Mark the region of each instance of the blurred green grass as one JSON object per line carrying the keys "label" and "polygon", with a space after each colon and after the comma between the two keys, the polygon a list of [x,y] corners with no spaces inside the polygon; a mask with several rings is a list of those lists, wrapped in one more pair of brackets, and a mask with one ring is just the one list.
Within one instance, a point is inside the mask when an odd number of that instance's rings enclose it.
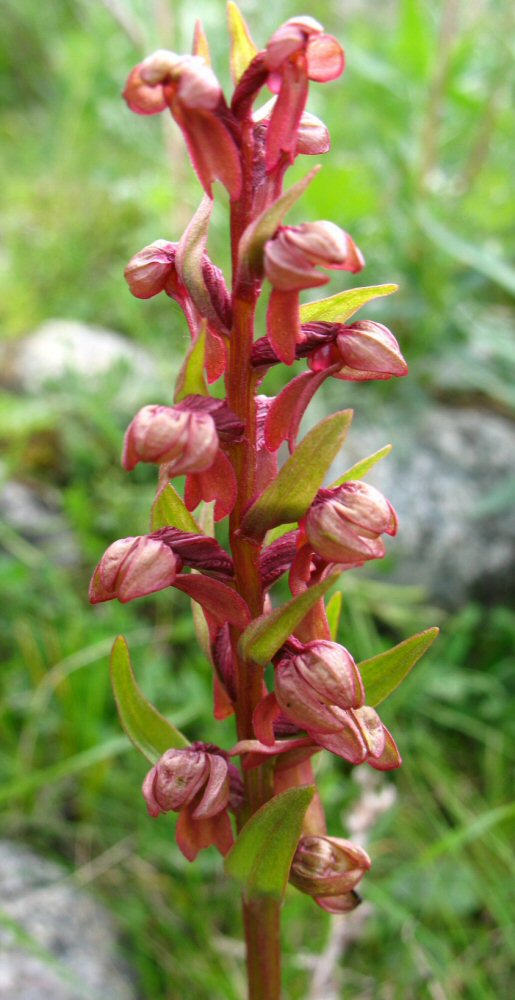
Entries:
{"label": "blurred green grass", "polygon": [[[78,883],[90,885],[117,913],[143,998],[218,1000],[244,996],[239,914],[215,853],[206,852],[190,867],[173,844],[173,818],[149,821],[138,789],[146,769],[120,733],[106,675],[107,650],[118,631],[128,636],[144,693],[190,735],[231,745],[230,723],[219,726],[210,717],[210,670],[195,646],[186,600],[175,594],[146,599],[135,606],[88,608],[85,596],[90,569],[112,538],[146,530],[153,475],[144,469],[129,482],[118,466],[122,434],[132,414],[120,372],[91,387],[75,381],[28,399],[5,389],[0,394],[4,475],[44,488],[57,486],[81,556],[71,568],[53,564],[37,545],[3,524],[0,554],[2,689],[0,716],[0,799],[4,833],[66,859]],[[344,11],[325,0],[309,8],[346,46],[348,67],[342,83],[314,90],[310,108],[329,123],[334,147],[296,218],[330,217],[348,229],[368,256],[364,282],[399,281],[401,292],[379,306],[410,358],[413,375],[406,390],[417,407],[431,398],[474,400],[512,416],[515,407],[512,329],[515,275],[509,264],[513,214],[508,77],[514,10],[509,2],[488,0],[464,6],[452,0],[348,3]],[[70,317],[111,327],[144,345],[156,358],[169,357],[158,391],[163,391],[184,339],[180,316],[169,301],[138,302],[128,294],[121,272],[131,254],[157,237],[177,239],[201,196],[172,123],[132,117],[118,98],[128,69],[157,44],[187,49],[195,16],[203,16],[218,72],[227,81],[223,4],[213,1],[149,5],[142,0],[115,5],[94,0],[68,0],[56,6],[6,0],[0,44],[0,136],[5,156],[0,208],[4,243],[0,257],[1,339],[15,340],[48,317]],[[513,922],[513,658],[515,614],[510,608],[470,606],[450,617],[427,607],[421,594],[352,575],[346,580],[341,639],[361,659],[421,628],[440,623],[444,631],[437,646],[383,710],[398,739],[406,763],[393,780],[399,797],[372,834],[373,871],[362,891],[375,910],[344,962],[341,997],[496,1000],[510,994],[514,947]],[[309,965],[328,939],[329,918],[291,888],[285,910],[285,997],[300,1000],[308,995]],[[345,828],[345,815],[360,792],[344,763],[324,761],[318,765],[332,833]],[[257,41],[264,42],[277,24],[300,10],[283,0],[272,7],[242,2]],[[216,208],[211,243],[217,262],[228,264],[223,208]],[[389,383],[378,388],[387,402],[400,390]]]}

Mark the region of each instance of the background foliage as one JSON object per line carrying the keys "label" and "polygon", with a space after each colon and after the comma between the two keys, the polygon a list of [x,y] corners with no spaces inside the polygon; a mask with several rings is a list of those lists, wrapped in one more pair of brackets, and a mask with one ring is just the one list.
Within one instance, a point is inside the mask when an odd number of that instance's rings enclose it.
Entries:
{"label": "background foliage", "polygon": [[[130,481],[119,467],[120,442],[139,393],[128,391],[121,371],[98,382],[72,381],[28,398],[0,389],[2,479],[15,478],[44,491],[57,491],[79,547],[79,560],[56,563],[35,543],[3,524],[0,551],[1,634],[0,797],[4,832],[60,857],[116,911],[144,1000],[242,998],[243,975],[233,890],[222,878],[218,856],[209,850],[191,867],[174,847],[173,818],[149,821],[138,789],[146,768],[120,733],[108,684],[107,656],[114,634],[127,634],[144,692],[189,735],[230,745],[231,730],[211,720],[210,670],[195,646],[187,602],[173,591],[131,605],[88,608],[85,596],[90,569],[113,538],[145,532],[154,474],[138,468]],[[367,256],[366,282],[399,281],[402,293],[381,303],[381,314],[397,333],[413,371],[407,383],[371,387],[385,399],[402,398],[418,409],[437,399],[471,401],[513,416],[515,355],[512,338],[515,273],[508,265],[514,203],[508,105],[514,10],[507,0],[410,0],[335,2],[320,0],[301,8],[287,0],[269,6],[249,0],[241,5],[259,44],[294,13],[312,13],[344,43],[349,65],[342,82],[314,90],[309,107],[329,124],[334,148],[298,212],[298,218],[331,218],[350,231]],[[0,44],[0,131],[5,167],[0,198],[4,244],[0,256],[0,336],[13,342],[48,317],[71,317],[117,329],[164,361],[153,393],[165,402],[186,334],[176,307],[162,296],[143,304],[129,296],[122,269],[135,250],[159,237],[177,240],[201,197],[172,121],[133,117],[118,98],[128,70],[157,45],[188,51],[195,16],[203,17],[218,74],[229,83],[222,0],[199,0],[194,4],[156,0],[65,0],[58,4],[6,0]],[[428,608],[421,594],[354,573],[347,588],[340,639],[361,659],[435,622],[444,628],[435,649],[383,709],[398,738],[406,764],[392,779],[399,796],[372,834],[373,873],[362,888],[375,911],[344,961],[342,997],[494,999],[508,995],[515,940],[510,883],[513,877],[513,667],[515,613],[507,607],[468,606],[451,615]],[[286,997],[306,998],[313,960],[327,941],[329,917],[291,888],[285,909]],[[345,829],[345,816],[360,790],[345,763],[323,761],[318,768],[333,834]],[[216,207],[211,246],[216,261],[227,264],[224,210]]]}

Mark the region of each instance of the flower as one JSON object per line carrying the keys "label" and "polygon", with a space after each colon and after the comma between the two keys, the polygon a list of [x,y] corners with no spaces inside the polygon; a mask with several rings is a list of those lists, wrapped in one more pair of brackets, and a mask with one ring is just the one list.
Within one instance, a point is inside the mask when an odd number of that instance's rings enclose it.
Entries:
{"label": "flower", "polygon": [[295,360],[296,346],[303,338],[300,323],[298,294],[300,290],[326,284],[330,278],[317,270],[318,265],[335,270],[359,271],[364,265],[364,258],[350,236],[338,226],[328,221],[320,221],[293,227],[279,227],[274,237],[264,245],[264,270],[273,287],[267,313],[267,332],[269,340],[278,358],[289,365]]}
{"label": "flower", "polygon": [[[377,322],[365,320],[356,322],[351,325],[318,323],[301,327],[304,338],[316,340],[317,334],[321,339],[326,332],[329,340],[308,354],[308,366],[316,373],[339,364],[339,369],[332,371],[332,376],[338,379],[356,381],[388,379],[394,376],[404,376],[408,374],[408,367],[395,337],[387,327]],[[301,348],[307,346],[301,343]]]}
{"label": "flower", "polygon": [[349,481],[336,488],[319,491],[303,522],[305,534],[314,551],[326,561],[348,567],[359,565],[368,560],[383,557],[385,553],[384,543],[380,537],[382,533],[393,535],[397,533],[398,521],[393,505],[376,488],[361,481]]}
{"label": "flower", "polygon": [[131,110],[140,114],[155,114],[168,107],[183,133],[192,163],[207,194],[212,197],[212,181],[220,179],[233,198],[238,198],[241,187],[241,170],[237,140],[237,127],[226,104],[221,87],[213,71],[200,55],[178,55],[168,50],[158,50],[135,67],[129,77],[123,94]]}
{"label": "flower", "polygon": [[227,810],[230,804],[234,809],[241,803],[241,779],[236,768],[228,762],[225,753],[210,744],[196,743],[186,749],[168,749],[147,775],[144,781],[142,790],[149,813],[153,818],[170,811],[179,812],[176,835],[179,848],[188,860],[193,861],[200,850],[214,844],[222,854],[226,854],[232,845],[233,839],[231,824]]}
{"label": "flower", "polygon": [[302,892],[313,897],[320,906],[330,912],[347,912],[355,908],[360,901],[354,889],[371,866],[371,860],[365,851],[348,840],[324,835],[301,836],[294,856],[290,872],[289,881]]}
{"label": "flower", "polygon": [[346,648],[337,643],[325,640],[315,640],[306,644],[299,644],[299,649],[281,659],[275,669],[275,697],[284,717],[306,731],[337,732],[343,727],[339,714],[335,709],[346,709],[364,705],[365,695],[360,674],[353,658]]}
{"label": "flower", "polygon": [[124,273],[131,292],[136,297],[143,299],[151,298],[167,288],[171,283],[176,295],[178,291],[177,286],[178,279],[175,268],[175,263],[177,244],[160,239],[145,247],[132,257],[125,269]]}
{"label": "flower", "polygon": [[95,570],[89,587],[89,599],[91,603],[99,603],[117,598],[122,603],[153,593],[172,585],[182,565],[182,561],[167,544],[158,539],[149,536],[128,537],[116,541],[109,546]]}
{"label": "flower", "polygon": [[192,412],[176,407],[149,405],[141,409],[130,424],[125,436],[122,464],[125,469],[131,471],[140,462],[151,462],[166,465],[167,477],[185,474],[201,472],[211,467],[215,459],[219,446],[219,441],[214,420],[210,414],[205,412]]}

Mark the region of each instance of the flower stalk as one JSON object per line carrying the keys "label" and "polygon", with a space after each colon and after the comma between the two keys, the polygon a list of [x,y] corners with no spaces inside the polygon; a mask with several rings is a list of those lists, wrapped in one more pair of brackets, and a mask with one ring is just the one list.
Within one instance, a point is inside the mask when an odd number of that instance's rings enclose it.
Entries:
{"label": "flower stalk", "polygon": [[[341,573],[386,554],[381,534],[395,535],[398,520],[392,506],[377,490],[357,480],[324,486],[326,475],[348,432],[350,410],[329,417],[297,444],[298,430],[306,407],[327,378],[358,381],[404,376],[408,370],[394,335],[381,324],[366,320],[347,322],[361,303],[386,293],[382,290],[353,288],[310,305],[310,322],[304,322],[300,292],[328,283],[327,269],[354,274],[364,266],[364,257],[348,234],[328,220],[287,226],[285,216],[315,173],[284,192],[284,177],[297,156],[326,153],[330,141],[325,125],[305,110],[310,80],[323,84],[338,78],[344,67],[343,49],[312,17],[295,17],[280,27],[259,52],[235,3],[228,3],[234,95],[228,102],[209,63],[208,44],[201,25],[196,26],[192,56],[160,50],[131,70],[124,95],[131,110],[146,115],[171,112],[183,134],[192,164],[205,193],[200,207],[178,243],[159,239],[134,255],[125,272],[131,293],[143,300],[164,292],[180,305],[192,340],[172,399],[148,403],[135,416],[126,433],[121,464],[129,472],[142,461],[159,467],[150,534],[115,540],[100,560],[89,587],[92,604],[114,599],[125,602],[174,586],[192,598],[198,637],[214,668],[214,717],[234,716],[236,744],[227,750],[198,740],[191,743],[149,705],[137,686],[122,639],[113,649],[112,678],[122,725],[153,766],[142,787],[150,816],[177,811],[176,843],[188,861],[213,844],[225,858],[226,870],[241,883],[250,1000],[279,1000],[281,989],[280,913],[287,880],[329,912],[348,912],[360,902],[354,888],[372,863],[363,849],[328,832],[311,758],[325,749],[353,765],[367,763],[377,770],[394,770],[402,762],[395,742],[374,708],[374,660],[359,666],[330,629],[323,596]],[[232,288],[206,250],[214,186],[219,181],[230,196]],[[408,653],[391,651],[389,674],[381,673],[381,700],[420,656],[421,642],[414,636]],[[274,400],[261,393],[261,383],[271,365],[291,366],[295,360],[308,363]],[[204,531],[203,508],[213,500],[215,521],[228,519],[229,550]],[[292,597],[282,604],[269,592],[280,577],[287,577]],[[265,335],[254,328],[260,295],[268,295]],[[278,449],[288,439],[291,457],[279,468]],[[274,95],[257,111],[254,102],[266,87]],[[265,682],[266,664],[273,664],[275,683],[270,691]],[[175,491],[173,479],[186,475],[184,498]],[[211,386],[223,378],[225,398],[214,397]]]}

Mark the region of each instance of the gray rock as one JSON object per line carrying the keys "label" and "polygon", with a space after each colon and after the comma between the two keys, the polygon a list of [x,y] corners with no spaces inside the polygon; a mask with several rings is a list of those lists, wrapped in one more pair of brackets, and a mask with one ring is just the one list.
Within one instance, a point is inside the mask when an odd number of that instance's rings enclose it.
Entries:
{"label": "gray rock", "polygon": [[399,534],[388,546],[393,562],[392,578],[397,582],[424,586],[429,595],[452,609],[470,597],[507,603],[515,596],[515,478],[513,463],[515,452],[515,423],[488,411],[440,406],[423,410],[420,415],[407,414],[393,406],[372,427],[360,420],[359,409],[345,445],[345,464],[350,465],[389,442],[394,444],[394,450],[368,474],[367,481],[381,489],[395,506],[400,518]]}
{"label": "gray rock", "polygon": [[10,480],[0,486],[0,520],[4,525],[4,541],[9,541],[5,537],[5,526],[12,528],[16,533],[29,541],[57,565],[69,567],[77,565],[80,560],[80,549],[69,524],[61,510],[58,492],[42,486],[39,492],[20,482]]}
{"label": "gray rock", "polygon": [[76,889],[66,871],[57,865],[41,858],[25,848],[6,841],[0,841],[0,886],[2,918],[0,922],[0,1000],[135,1000],[136,990],[116,957],[116,935],[112,920],[102,907],[83,892]]}
{"label": "gray rock", "polygon": [[2,373],[2,384],[35,394],[47,383],[61,379],[69,372],[91,381],[97,379],[118,365],[126,365],[129,372],[137,373],[138,378],[152,378],[155,373],[154,363],[145,351],[118,333],[72,320],[53,319],[46,322],[33,333],[18,341],[8,343],[1,348],[0,359],[0,369]]}

